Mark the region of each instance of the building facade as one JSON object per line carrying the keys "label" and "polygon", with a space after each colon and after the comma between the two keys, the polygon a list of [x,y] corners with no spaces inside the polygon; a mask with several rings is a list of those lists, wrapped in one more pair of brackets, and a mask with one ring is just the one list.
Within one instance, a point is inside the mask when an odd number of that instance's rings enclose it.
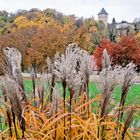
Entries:
{"label": "building facade", "polygon": [[104,23],[106,28],[108,27],[108,14],[103,7],[100,12],[98,14],[98,19]]}
{"label": "building facade", "polygon": [[118,22],[115,21],[115,18],[112,19],[112,23],[110,25],[108,22],[108,14],[104,8],[102,8],[100,12],[98,14],[98,20],[101,20],[105,25],[105,27],[109,29],[110,40],[111,39],[113,41],[116,35],[117,36],[122,36],[129,35],[135,32],[140,32],[140,18],[136,18],[134,21],[134,22],[131,23],[126,21]]}

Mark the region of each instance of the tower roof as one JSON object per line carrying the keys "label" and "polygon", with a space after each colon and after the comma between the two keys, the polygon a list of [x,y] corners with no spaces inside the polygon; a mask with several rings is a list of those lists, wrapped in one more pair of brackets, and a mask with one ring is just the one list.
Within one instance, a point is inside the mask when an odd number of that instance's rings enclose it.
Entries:
{"label": "tower roof", "polygon": [[100,12],[97,14],[99,15],[103,14],[108,15],[108,14],[104,8],[102,8]]}
{"label": "tower roof", "polygon": [[112,20],[113,23],[116,23],[116,21],[114,17]]}

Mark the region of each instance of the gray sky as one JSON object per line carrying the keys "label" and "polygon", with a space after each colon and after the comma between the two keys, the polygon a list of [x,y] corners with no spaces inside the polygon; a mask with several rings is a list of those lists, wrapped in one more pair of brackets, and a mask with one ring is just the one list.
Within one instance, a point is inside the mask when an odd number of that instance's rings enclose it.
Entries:
{"label": "gray sky", "polygon": [[0,0],[0,10],[6,10],[9,12],[14,12],[18,10],[19,9],[26,9],[28,10],[32,8],[38,8],[42,10],[45,9],[49,8],[53,8],[67,15],[70,14],[74,14],[78,17],[90,17],[92,16],[96,18],[94,19],[97,19],[97,15],[101,9],[102,8],[104,7],[108,13],[109,15],[109,22],[111,22],[113,17],[115,17],[117,22],[124,20],[131,22],[137,17],[140,17],[140,0]]}

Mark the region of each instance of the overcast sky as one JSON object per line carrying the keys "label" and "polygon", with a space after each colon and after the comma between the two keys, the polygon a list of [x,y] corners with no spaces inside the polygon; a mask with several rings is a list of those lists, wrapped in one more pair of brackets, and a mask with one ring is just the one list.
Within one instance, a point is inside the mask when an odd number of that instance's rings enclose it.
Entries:
{"label": "overcast sky", "polygon": [[60,12],[61,12],[67,15],[71,14],[75,14],[78,17],[90,17],[92,16],[96,18],[94,19],[97,19],[97,15],[101,9],[102,8],[104,7],[108,13],[109,15],[109,22],[111,22],[113,17],[115,17],[117,22],[124,20],[131,22],[137,17],[140,17],[140,0],[0,0],[0,10],[6,10],[9,12],[14,12],[18,10],[19,9],[26,9],[28,10],[32,8],[38,8],[42,10],[45,9],[49,8],[53,8]]}

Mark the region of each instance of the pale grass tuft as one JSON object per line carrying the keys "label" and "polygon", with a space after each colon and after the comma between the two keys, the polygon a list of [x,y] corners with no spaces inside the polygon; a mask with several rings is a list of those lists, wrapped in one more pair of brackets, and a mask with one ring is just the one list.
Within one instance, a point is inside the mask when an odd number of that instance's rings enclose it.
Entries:
{"label": "pale grass tuft", "polygon": [[131,63],[129,63],[126,67],[122,68],[120,76],[121,82],[121,96],[119,108],[120,108],[118,117],[118,121],[121,120],[122,120],[123,116],[123,108],[125,104],[125,102],[128,92],[129,89],[134,82],[134,79],[136,75],[135,68],[136,68],[135,64]]}
{"label": "pale grass tuft", "polygon": [[77,65],[77,61],[78,55],[80,50],[77,44],[73,43],[73,44],[68,45],[67,50],[66,48],[65,54],[60,55],[62,56],[58,55],[57,56],[56,60],[55,58],[54,67],[55,67],[54,69],[54,73],[58,79],[62,80],[60,81],[68,80],[71,75],[71,74],[76,67]]}
{"label": "pale grass tuft", "polygon": [[110,56],[105,48],[103,51],[102,67],[103,68],[107,68],[112,65],[111,64]]}
{"label": "pale grass tuft", "polygon": [[21,61],[22,57],[20,52],[15,48],[11,48],[7,47],[3,49],[4,57],[4,59],[1,64],[5,75],[7,77],[9,77],[13,79],[19,84],[20,93],[22,96],[24,101],[25,99],[26,101],[26,97],[24,91],[24,87],[22,73],[21,65]]}
{"label": "pale grass tuft", "polygon": [[20,94],[18,93],[20,93],[18,84],[13,80],[11,78],[7,77],[5,77],[4,84],[3,86],[6,91],[8,97],[10,101],[11,105],[12,108],[19,121],[21,120],[21,118],[23,106],[21,102],[22,98]]}
{"label": "pale grass tuft", "polygon": [[49,112],[50,116],[52,116],[58,112],[58,110],[60,102],[60,95],[59,90],[54,87],[53,90],[53,94],[51,108],[50,106]]}
{"label": "pale grass tuft", "polygon": [[7,47],[3,49],[3,52],[5,56],[5,59],[6,63],[4,71],[5,73],[6,74],[10,76],[12,76],[16,79],[17,77],[21,75],[21,61],[22,57],[20,52],[15,48],[11,48]]}
{"label": "pale grass tuft", "polygon": [[89,53],[83,50],[81,50],[80,55],[80,68],[79,68],[81,73],[82,73],[83,78],[85,81],[85,82],[89,81],[89,76],[93,74],[93,69],[95,64],[95,60],[94,62],[92,58],[89,54]]}
{"label": "pale grass tuft", "polygon": [[[89,76],[93,73],[94,62],[90,56],[87,52],[80,49],[77,44],[74,43],[69,45],[64,54],[60,55],[56,53],[53,64],[50,59],[51,58],[47,58],[48,73],[42,75],[40,79],[38,79],[40,85],[36,85],[36,100],[39,101],[37,105],[32,103],[29,97],[28,104],[27,103],[23,110],[22,102],[22,98],[20,92],[22,91],[20,86],[13,77],[7,76],[2,82],[5,87],[6,98],[7,97],[11,104],[11,110],[13,109],[14,113],[18,118],[15,122],[18,132],[20,139],[22,134],[19,130],[23,129],[23,137],[24,135],[24,130],[26,139],[53,139],[57,140],[62,139],[93,139],[97,140],[102,139],[122,139],[123,137],[128,140],[133,139],[140,134],[135,131],[131,132],[129,128],[135,108],[131,108],[129,113],[124,122],[116,122],[116,118],[121,116],[121,109],[124,108],[123,100],[126,96],[129,88],[133,82],[135,66],[133,64],[129,64],[126,68],[119,67],[111,67],[111,63],[110,58],[106,50],[104,50],[103,59],[103,68],[99,75],[100,80],[99,82],[99,86],[101,93],[94,98],[90,99],[87,95],[89,93],[88,88],[89,80]],[[111,97],[112,93],[115,87],[118,83],[118,82],[122,81],[122,96],[120,104],[113,108],[115,101],[112,106]],[[8,131],[3,131],[4,137],[5,139],[11,137],[11,139],[15,139],[15,131],[12,123],[9,127],[14,135],[8,135]],[[55,83],[58,79],[63,87],[63,97],[61,98],[60,92]],[[50,86],[52,91],[52,99],[48,98],[46,95],[50,94],[46,87],[48,82]],[[3,111],[0,107],[0,113],[5,116],[9,116]],[[69,90],[69,96],[66,96],[67,86]],[[81,92],[82,86],[84,90],[86,86],[86,92]],[[126,110],[131,107],[125,107],[126,109],[122,111],[126,114]],[[21,119],[23,124],[19,126],[21,123],[21,121],[16,121]],[[8,67],[9,70],[12,74],[12,69]],[[41,104],[41,109],[37,106]],[[71,102],[73,98],[75,102]],[[14,115],[13,116],[9,115],[14,119]],[[26,131],[25,128],[25,121],[26,123]],[[118,134],[116,129],[118,129]]]}

